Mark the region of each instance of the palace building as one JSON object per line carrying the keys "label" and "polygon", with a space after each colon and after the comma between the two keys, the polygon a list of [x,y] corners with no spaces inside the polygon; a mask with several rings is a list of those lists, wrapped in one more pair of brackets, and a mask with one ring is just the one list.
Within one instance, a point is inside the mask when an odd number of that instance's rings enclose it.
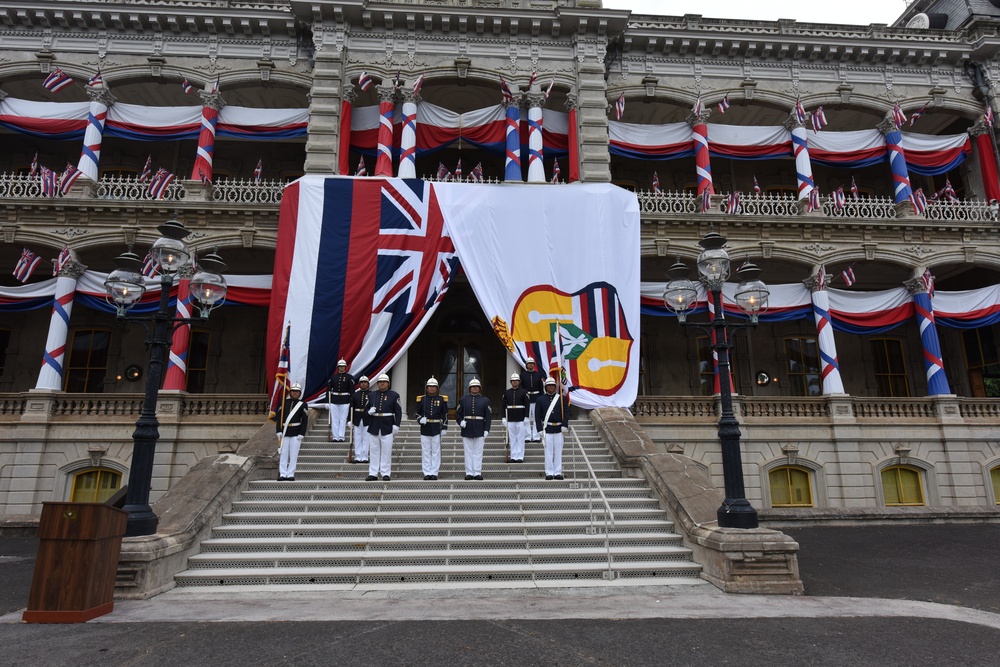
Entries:
{"label": "palace building", "polygon": [[[749,500],[774,522],[913,506],[975,519],[1000,503],[1000,222],[995,83],[1000,80],[1000,3],[984,0],[916,0],[893,25],[836,25],[639,14],[603,8],[600,0],[179,0],[104,2],[11,0],[0,9],[0,206],[0,385],[0,517],[36,517],[47,500],[103,500],[127,481],[134,428],[148,368],[144,327],[118,320],[103,285],[116,257],[130,247],[141,259],[170,218],[184,223],[197,258],[216,251],[226,262],[227,300],[204,321],[177,328],[159,400],[160,433],[151,489],[155,501],[204,457],[237,450],[267,419],[277,350],[267,330],[283,187],[306,174],[415,178],[570,189],[581,183],[611,183],[635,193],[641,213],[640,391],[630,411],[658,448],[690,458],[722,487],[722,467],[716,433],[718,378],[709,336],[680,325],[662,299],[670,268],[678,259],[693,268],[701,238],[712,230],[726,236],[734,270],[747,258],[762,269],[771,299],[756,328],[731,333],[733,383]],[[499,397],[518,365],[496,334],[460,269],[421,336],[387,370],[410,413],[427,377],[438,377],[443,393],[459,398],[472,377],[481,378],[485,395]],[[159,282],[152,279],[141,309],[154,310]],[[190,276],[181,272],[172,298],[184,300]],[[705,320],[703,300],[688,320]],[[539,252],[525,237],[523,255]]]}

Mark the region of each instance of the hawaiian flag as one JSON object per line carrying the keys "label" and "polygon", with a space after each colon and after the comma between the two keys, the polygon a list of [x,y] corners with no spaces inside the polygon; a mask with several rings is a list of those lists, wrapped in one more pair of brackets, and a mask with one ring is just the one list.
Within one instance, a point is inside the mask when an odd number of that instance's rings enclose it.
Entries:
{"label": "hawaiian flag", "polygon": [[652,183],[652,190],[654,194],[662,194],[659,180],[658,175],[656,171],[654,171]]}
{"label": "hawaiian flag", "polygon": [[147,189],[148,193],[157,199],[163,199],[167,189],[174,179],[174,175],[161,167],[156,172],[152,177]]}
{"label": "hawaiian flag", "polygon": [[452,176],[451,172],[447,169],[443,163],[439,162],[439,166],[436,174],[436,178],[440,181],[447,182],[452,180]]}
{"label": "hawaiian flag", "polygon": [[737,215],[741,213],[741,192],[734,192],[729,194],[726,207],[726,213],[730,215]]}
{"label": "hawaiian flag", "polygon": [[753,181],[753,191],[756,196],[760,196],[762,192],[761,188],[755,175],[754,174]]}
{"label": "hawaiian flag", "polygon": [[856,277],[852,266],[850,266],[841,273],[845,283],[848,286],[853,286],[856,282]]}
{"label": "hawaiian flag", "polygon": [[846,206],[846,197],[843,186],[839,186],[833,193],[832,197],[835,210],[842,211]]}
{"label": "hawaiian flag", "polygon": [[724,114],[731,106],[727,93],[722,100],[718,103],[717,107],[720,114]]}
{"label": "hawaiian flag", "polygon": [[193,88],[192,84],[185,78],[181,82],[182,89],[185,94],[189,94],[192,92]]}
{"label": "hawaiian flag", "polygon": [[909,126],[912,127],[916,120],[918,120],[924,114],[926,109],[926,105],[920,108],[912,113],[909,120]]}
{"label": "hawaiian flag", "polygon": [[286,327],[280,350],[276,375],[271,398],[269,420],[274,421],[284,401],[287,392],[290,386],[288,379],[288,372],[290,365],[290,349],[289,342],[291,325],[289,323]]}
{"label": "hawaiian flag", "polygon": [[363,156],[362,156],[359,161],[355,176],[367,176],[367,171],[365,163]]}
{"label": "hawaiian flag", "polygon": [[422,73],[413,84],[413,94],[418,96],[420,89],[421,89],[425,79],[425,73]]}
{"label": "hawaiian flag", "polygon": [[204,171],[200,166],[198,169],[199,179],[203,185],[212,185],[212,179]]}
{"label": "hawaiian flag", "polygon": [[693,108],[693,113],[696,117],[700,117],[704,112],[704,107],[700,93],[696,100],[695,104]]}
{"label": "hawaiian flag", "polygon": [[74,82],[72,78],[65,74],[60,68],[56,68],[47,76],[42,85],[47,89],[54,93],[58,92],[64,88],[70,85]]}
{"label": "hawaiian flag", "polygon": [[53,275],[55,278],[71,259],[71,254],[68,245],[63,247],[53,264]]}
{"label": "hawaiian flag", "polygon": [[895,125],[897,129],[901,128],[904,123],[905,125],[907,118],[900,105],[898,101],[894,105],[892,112],[892,118]]}
{"label": "hawaiian flag", "polygon": [[500,87],[504,103],[512,103],[514,99],[514,95],[502,75],[500,78]]}
{"label": "hawaiian flag", "polygon": [[561,170],[559,164],[558,159],[553,160],[553,167],[552,174],[551,183],[559,183],[561,179]]}
{"label": "hawaiian flag", "polygon": [[145,277],[152,277],[156,275],[159,267],[158,262],[153,257],[152,250],[149,250],[143,260],[142,273]]}
{"label": "hawaiian flag", "polygon": [[821,208],[820,195],[818,188],[814,187],[808,194],[807,207],[807,212],[812,212]]}
{"label": "hawaiian flag", "polygon": [[615,105],[615,109],[616,119],[620,121],[624,114],[625,108],[626,103],[624,93],[622,93],[618,99]]}
{"label": "hawaiian flag", "polygon": [[955,190],[950,182],[950,178],[946,177],[946,182],[944,187],[941,192],[946,199],[950,202],[954,203],[958,203],[960,201]]}
{"label": "hawaiian flag", "polygon": [[860,198],[860,193],[855,181],[855,179],[852,175],[851,185],[850,187],[852,195],[852,198],[856,200]]}
{"label": "hawaiian flag", "polygon": [[820,264],[817,274],[817,285],[818,289],[822,290],[826,288],[827,280],[825,265]]}
{"label": "hawaiian flag", "polygon": [[253,173],[254,183],[260,185],[262,181],[262,158],[260,158],[255,168]]}
{"label": "hawaiian flag", "polygon": [[12,273],[16,279],[22,283],[26,283],[30,278],[32,274],[42,260],[39,256],[28,249],[29,248],[23,247],[21,256],[16,265]]}
{"label": "hawaiian flag", "polygon": [[984,116],[984,120],[987,126],[992,127],[994,124],[995,118],[993,110],[991,106],[988,103],[985,108]]}
{"label": "hawaiian flag", "polygon": [[99,86],[103,85],[103,80],[101,72],[99,68],[98,68],[97,72],[88,79],[87,86]]}
{"label": "hawaiian flag", "polygon": [[459,181],[463,181],[463,174],[461,162],[460,157],[457,162],[454,174],[454,180]]}
{"label": "hawaiian flag", "polygon": [[152,158],[150,153],[143,167],[138,179],[139,183],[145,182],[152,177],[153,172],[152,169]]}
{"label": "hawaiian flag", "polygon": [[554,77],[550,82],[544,93],[545,100],[549,97],[555,82]]}
{"label": "hawaiian flag", "polygon": [[359,77],[358,82],[361,91],[366,91],[373,84],[373,80],[367,72],[368,71],[362,71]]}
{"label": "hawaiian flag", "polygon": [[922,188],[919,188],[910,195],[910,200],[916,214],[921,214],[925,213],[928,205],[927,199],[923,192]]}
{"label": "hawaiian flag", "polygon": [[934,277],[928,268],[925,269],[920,278],[922,286],[930,297],[933,298],[935,289],[934,282]]}
{"label": "hawaiian flag", "polygon": [[794,108],[794,113],[796,118],[800,123],[804,123],[806,119],[807,115],[803,104],[800,98],[797,98]]}
{"label": "hawaiian flag", "polygon": [[471,181],[475,183],[481,183],[485,181],[482,165],[480,161],[473,170],[471,174]]}
{"label": "hawaiian flag", "polygon": [[812,128],[816,132],[818,132],[827,125],[827,120],[822,106],[821,106],[812,112],[811,119]]}
{"label": "hawaiian flag", "polygon": [[65,194],[68,192],[76,181],[82,174],[74,165],[67,163],[65,170],[62,175],[60,181],[60,193]]}
{"label": "hawaiian flag", "polygon": [[59,175],[45,166],[40,167],[41,177],[41,192],[43,197],[56,198],[59,193]]}
{"label": "hawaiian flag", "polygon": [[711,193],[709,187],[702,191],[701,202],[701,212],[706,212],[711,210]]}
{"label": "hawaiian flag", "polygon": [[36,152],[31,163],[29,173],[29,178],[35,176],[38,172],[38,153]]}

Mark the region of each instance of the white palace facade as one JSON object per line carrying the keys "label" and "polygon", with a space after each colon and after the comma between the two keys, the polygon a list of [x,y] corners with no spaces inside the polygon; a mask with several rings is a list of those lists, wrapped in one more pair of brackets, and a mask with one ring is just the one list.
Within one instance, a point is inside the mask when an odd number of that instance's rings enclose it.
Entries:
{"label": "white palace facade", "polygon": [[[9,0],[0,9],[0,406],[0,522],[32,521],[46,500],[100,500],[127,481],[133,427],[142,399],[147,354],[141,326],[119,322],[103,297],[103,279],[129,245],[142,257],[165,220],[182,220],[198,255],[216,250],[228,264],[228,302],[174,345],[186,355],[168,371],[159,404],[160,433],[151,494],[155,501],[203,457],[234,451],[265,422],[273,378],[265,371],[266,331],[282,186],[305,174],[394,175],[438,179],[460,167],[467,180],[479,164],[486,182],[537,181],[540,188],[569,188],[568,181],[611,182],[636,193],[641,207],[641,388],[631,412],[658,448],[688,457],[722,486],[713,362],[707,338],[680,327],[661,300],[668,269],[678,258],[692,266],[700,238],[712,229],[724,235],[736,264],[746,255],[761,267],[773,301],[756,329],[733,333],[733,372],[748,497],[767,522],[884,516],[912,510],[913,515],[995,521],[1000,494],[1000,281],[995,82],[1000,81],[1000,2],[916,0],[894,25],[835,25],[638,14],[603,8],[600,0],[124,0],[116,2]],[[500,396],[513,363],[459,277],[423,334],[390,372],[408,410],[431,374],[462,388],[469,372],[483,378],[486,395]],[[64,192],[43,191],[42,166],[64,177],[67,164],[81,173]],[[43,259],[24,285],[10,274],[26,249]],[[151,192],[146,165],[175,175],[161,193]],[[54,279],[53,264],[65,247],[71,252]],[[73,80],[54,93],[53,74]]]}

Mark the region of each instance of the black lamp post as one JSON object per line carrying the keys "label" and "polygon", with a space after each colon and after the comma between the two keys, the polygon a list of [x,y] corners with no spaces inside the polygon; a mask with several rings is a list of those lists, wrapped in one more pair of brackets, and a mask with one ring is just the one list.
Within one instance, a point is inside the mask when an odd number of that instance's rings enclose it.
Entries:
{"label": "black lamp post", "polygon": [[757,278],[762,270],[747,261],[736,273],[741,279],[735,294],[735,301],[750,318],[750,324],[728,324],[725,318],[722,301],[722,287],[730,272],[730,258],[725,249],[726,238],[711,230],[699,243],[703,250],[698,259],[698,269],[701,282],[705,285],[714,306],[714,316],[710,322],[704,325],[688,323],[685,317],[698,301],[697,287],[688,277],[689,269],[678,259],[669,271],[671,279],[667,284],[664,295],[665,305],[677,315],[679,323],[683,326],[690,324],[708,335],[718,359],[721,409],[721,415],[718,425],[718,434],[721,445],[725,492],[725,498],[717,513],[719,527],[756,528],[758,524],[757,512],[746,499],[741,456],[739,423],[733,412],[731,384],[729,329],[756,327],[759,313],[766,309],[769,292],[765,284]]}
{"label": "black lamp post", "polygon": [[146,289],[142,272],[142,262],[131,249],[115,259],[116,268],[105,281],[108,303],[115,306],[118,319],[142,323],[147,333],[146,343],[149,347],[148,371],[142,408],[133,436],[133,449],[124,509],[129,513],[125,536],[147,535],[156,533],[158,519],[149,504],[149,498],[155,450],[159,435],[156,411],[164,359],[172,341],[172,335],[178,326],[205,320],[212,309],[224,301],[227,288],[221,273],[227,269],[218,254],[212,253],[200,259],[190,283],[190,293],[200,309],[201,318],[177,318],[169,308],[170,289],[177,271],[192,262],[192,255],[183,240],[189,233],[179,221],[171,220],[156,228],[163,236],[152,245],[151,254],[160,271],[160,298],[158,310],[150,316],[128,315],[128,310],[140,300]]}

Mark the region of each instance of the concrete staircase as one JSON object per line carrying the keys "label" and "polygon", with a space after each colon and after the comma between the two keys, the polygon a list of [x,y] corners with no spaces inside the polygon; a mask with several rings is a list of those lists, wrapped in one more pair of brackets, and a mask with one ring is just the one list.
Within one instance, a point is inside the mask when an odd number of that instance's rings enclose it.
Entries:
{"label": "concrete staircase", "polygon": [[[252,481],[176,580],[178,587],[292,587],[296,590],[382,585],[403,586],[433,582],[464,586],[651,584],[702,584],[700,570],[644,480],[626,478],[589,420],[572,422],[597,479],[590,479],[587,464],[569,434],[564,452],[564,481],[544,481],[541,444],[529,443],[524,464],[507,464],[500,425],[487,441],[483,469],[484,481],[465,481],[462,447],[457,428],[451,428],[442,445],[442,465],[438,481],[423,481],[418,426],[406,421],[395,439],[391,482],[366,482],[367,465],[346,463],[347,443],[328,443],[326,418],[322,416],[302,443],[295,482]],[[597,483],[608,501],[614,520],[607,513]]]}

